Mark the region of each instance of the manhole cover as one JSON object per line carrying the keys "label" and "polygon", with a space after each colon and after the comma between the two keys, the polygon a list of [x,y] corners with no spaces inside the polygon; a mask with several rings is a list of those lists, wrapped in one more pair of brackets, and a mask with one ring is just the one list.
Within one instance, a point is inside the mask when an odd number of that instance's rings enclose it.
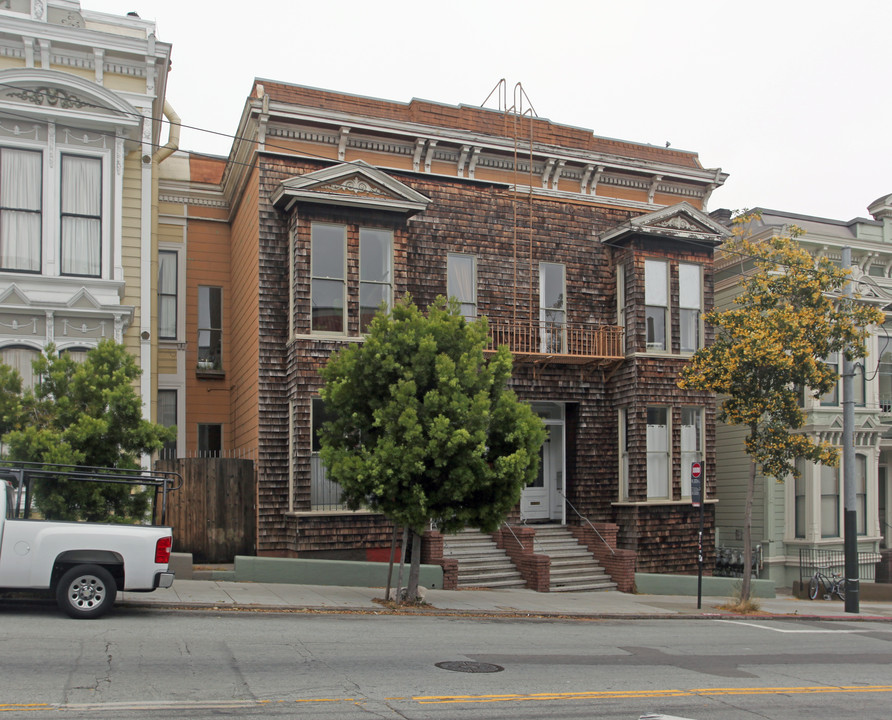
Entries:
{"label": "manhole cover", "polygon": [[447,661],[434,664],[439,668],[451,671],[470,673],[490,673],[503,671],[505,669],[499,665],[487,663],[466,661]]}

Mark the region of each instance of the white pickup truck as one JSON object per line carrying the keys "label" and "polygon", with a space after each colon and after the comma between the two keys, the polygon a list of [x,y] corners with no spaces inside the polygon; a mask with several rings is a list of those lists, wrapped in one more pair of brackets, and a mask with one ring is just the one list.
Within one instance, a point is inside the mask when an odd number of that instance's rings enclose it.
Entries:
{"label": "white pickup truck", "polygon": [[[174,574],[168,571],[172,542],[172,529],[164,526],[167,493],[183,484],[181,477],[175,473],[116,470],[78,466],[54,466],[51,472],[41,465],[2,463],[0,467],[0,589],[47,589],[53,592],[60,608],[73,618],[97,618],[109,610],[114,603],[118,590],[145,592],[172,586]],[[31,518],[30,485],[44,477],[57,477],[61,475],[70,481],[123,483],[155,490],[153,515],[163,524],[152,526],[53,521]]]}

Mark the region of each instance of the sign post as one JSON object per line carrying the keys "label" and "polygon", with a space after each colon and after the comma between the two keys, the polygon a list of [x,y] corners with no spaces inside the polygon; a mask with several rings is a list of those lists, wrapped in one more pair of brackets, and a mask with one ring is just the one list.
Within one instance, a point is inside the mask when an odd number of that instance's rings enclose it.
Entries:
{"label": "sign post", "polygon": [[702,602],[703,547],[704,513],[704,494],[703,490],[705,484],[702,471],[702,462],[696,461],[691,463],[691,498],[693,507],[699,507],[698,561],[698,593],[697,608],[701,610]]}

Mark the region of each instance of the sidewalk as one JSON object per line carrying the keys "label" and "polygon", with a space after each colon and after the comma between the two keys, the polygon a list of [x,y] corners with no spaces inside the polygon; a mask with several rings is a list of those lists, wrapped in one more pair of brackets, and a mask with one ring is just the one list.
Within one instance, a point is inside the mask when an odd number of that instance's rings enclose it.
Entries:
{"label": "sidewalk", "polygon": [[[426,607],[406,612],[501,616],[565,616],[583,618],[642,618],[739,616],[720,609],[728,598],[702,597],[702,608],[697,610],[697,596],[636,595],[614,591],[600,592],[540,593],[524,589],[488,590],[426,590]],[[118,604],[145,607],[214,609],[262,609],[284,611],[326,611],[391,612],[375,600],[384,596],[384,588],[377,588],[218,581],[212,580],[176,580],[173,587],[148,593],[119,592]],[[859,614],[845,613],[843,601],[801,600],[788,595],[771,599],[759,599],[760,616],[835,619],[892,619],[892,603],[861,601]]]}

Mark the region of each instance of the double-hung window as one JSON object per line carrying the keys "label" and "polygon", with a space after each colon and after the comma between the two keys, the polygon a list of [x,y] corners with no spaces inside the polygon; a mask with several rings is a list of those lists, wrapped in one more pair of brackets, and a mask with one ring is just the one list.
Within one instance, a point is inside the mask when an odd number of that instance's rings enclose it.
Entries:
{"label": "double-hung window", "polygon": [[160,339],[173,340],[177,338],[177,296],[178,274],[177,270],[178,256],[177,251],[158,251],[158,335]]}
{"label": "double-hung window", "polygon": [[681,352],[695,352],[701,345],[702,282],[702,274],[700,265],[682,263],[678,265],[679,287],[679,308],[680,348]]}
{"label": "double-hung window", "polygon": [[476,273],[476,259],[473,255],[455,254],[450,253],[447,257],[447,296],[455,299],[459,302],[462,315],[469,321],[477,320]]}
{"label": "double-hung window", "polygon": [[208,369],[218,370],[222,369],[222,288],[209,286],[199,286],[198,291],[198,369]]}
{"label": "double-hung window", "polygon": [[[165,427],[171,427],[177,424],[177,389],[159,389],[157,397],[157,423]],[[161,451],[161,457],[165,459],[173,459],[177,457],[177,440],[173,439],[165,443]]]}
{"label": "double-hung window", "polygon": [[681,407],[681,414],[681,493],[682,497],[691,497],[691,468],[693,462],[702,462],[702,450],[703,444],[702,437],[703,415],[702,408],[694,407]]}
{"label": "double-hung window", "polygon": [[830,368],[837,377],[837,379],[834,383],[832,388],[820,397],[820,406],[835,406],[839,405],[839,384],[838,380],[839,366],[839,354],[834,352],[829,355],[824,361],[826,365]]}
{"label": "double-hung window", "polygon": [[619,426],[620,474],[620,500],[623,501],[629,500],[630,495],[629,482],[629,454],[630,450],[629,435],[629,412],[628,408],[624,407],[619,409]]}
{"label": "double-hung window", "polygon": [[822,465],[820,470],[821,486],[821,537],[826,538],[840,537],[840,493],[838,468]]}
{"label": "double-hung window", "polygon": [[669,300],[668,277],[668,263],[664,261],[652,260],[645,260],[645,299],[646,347],[647,351],[664,351],[668,350],[667,339],[667,321]]}
{"label": "double-hung window", "polygon": [[855,472],[856,514],[856,535],[867,535],[866,491],[867,485],[867,457],[862,454],[856,454]]}
{"label": "double-hung window", "polygon": [[31,272],[41,272],[42,195],[42,152],[4,148],[0,148],[0,269]]}
{"label": "double-hung window", "polygon": [[392,303],[393,264],[392,257],[393,233],[387,230],[368,228],[360,228],[359,234],[360,246],[360,332],[365,333],[376,313],[382,306],[389,310]]}
{"label": "double-hung window", "polygon": [[101,275],[101,240],[102,176],[101,159],[62,154],[61,161],[61,269],[63,275],[73,275],[97,277]]}
{"label": "double-hung window", "polygon": [[805,538],[806,534],[806,479],[804,475],[804,467],[805,463],[800,461],[797,465],[799,472],[794,481],[794,532],[796,538]]}
{"label": "double-hung window", "polygon": [[541,353],[566,353],[566,321],[565,268],[564,264],[548,263],[540,263],[539,267],[540,297],[540,337]]}
{"label": "double-hung window", "polygon": [[647,493],[648,499],[665,499],[670,497],[670,430],[668,418],[668,407],[648,407],[646,435],[647,441]]}
{"label": "double-hung window", "polygon": [[333,225],[314,222],[311,227],[311,328],[313,332],[332,333],[346,333],[346,227],[342,225]]}

